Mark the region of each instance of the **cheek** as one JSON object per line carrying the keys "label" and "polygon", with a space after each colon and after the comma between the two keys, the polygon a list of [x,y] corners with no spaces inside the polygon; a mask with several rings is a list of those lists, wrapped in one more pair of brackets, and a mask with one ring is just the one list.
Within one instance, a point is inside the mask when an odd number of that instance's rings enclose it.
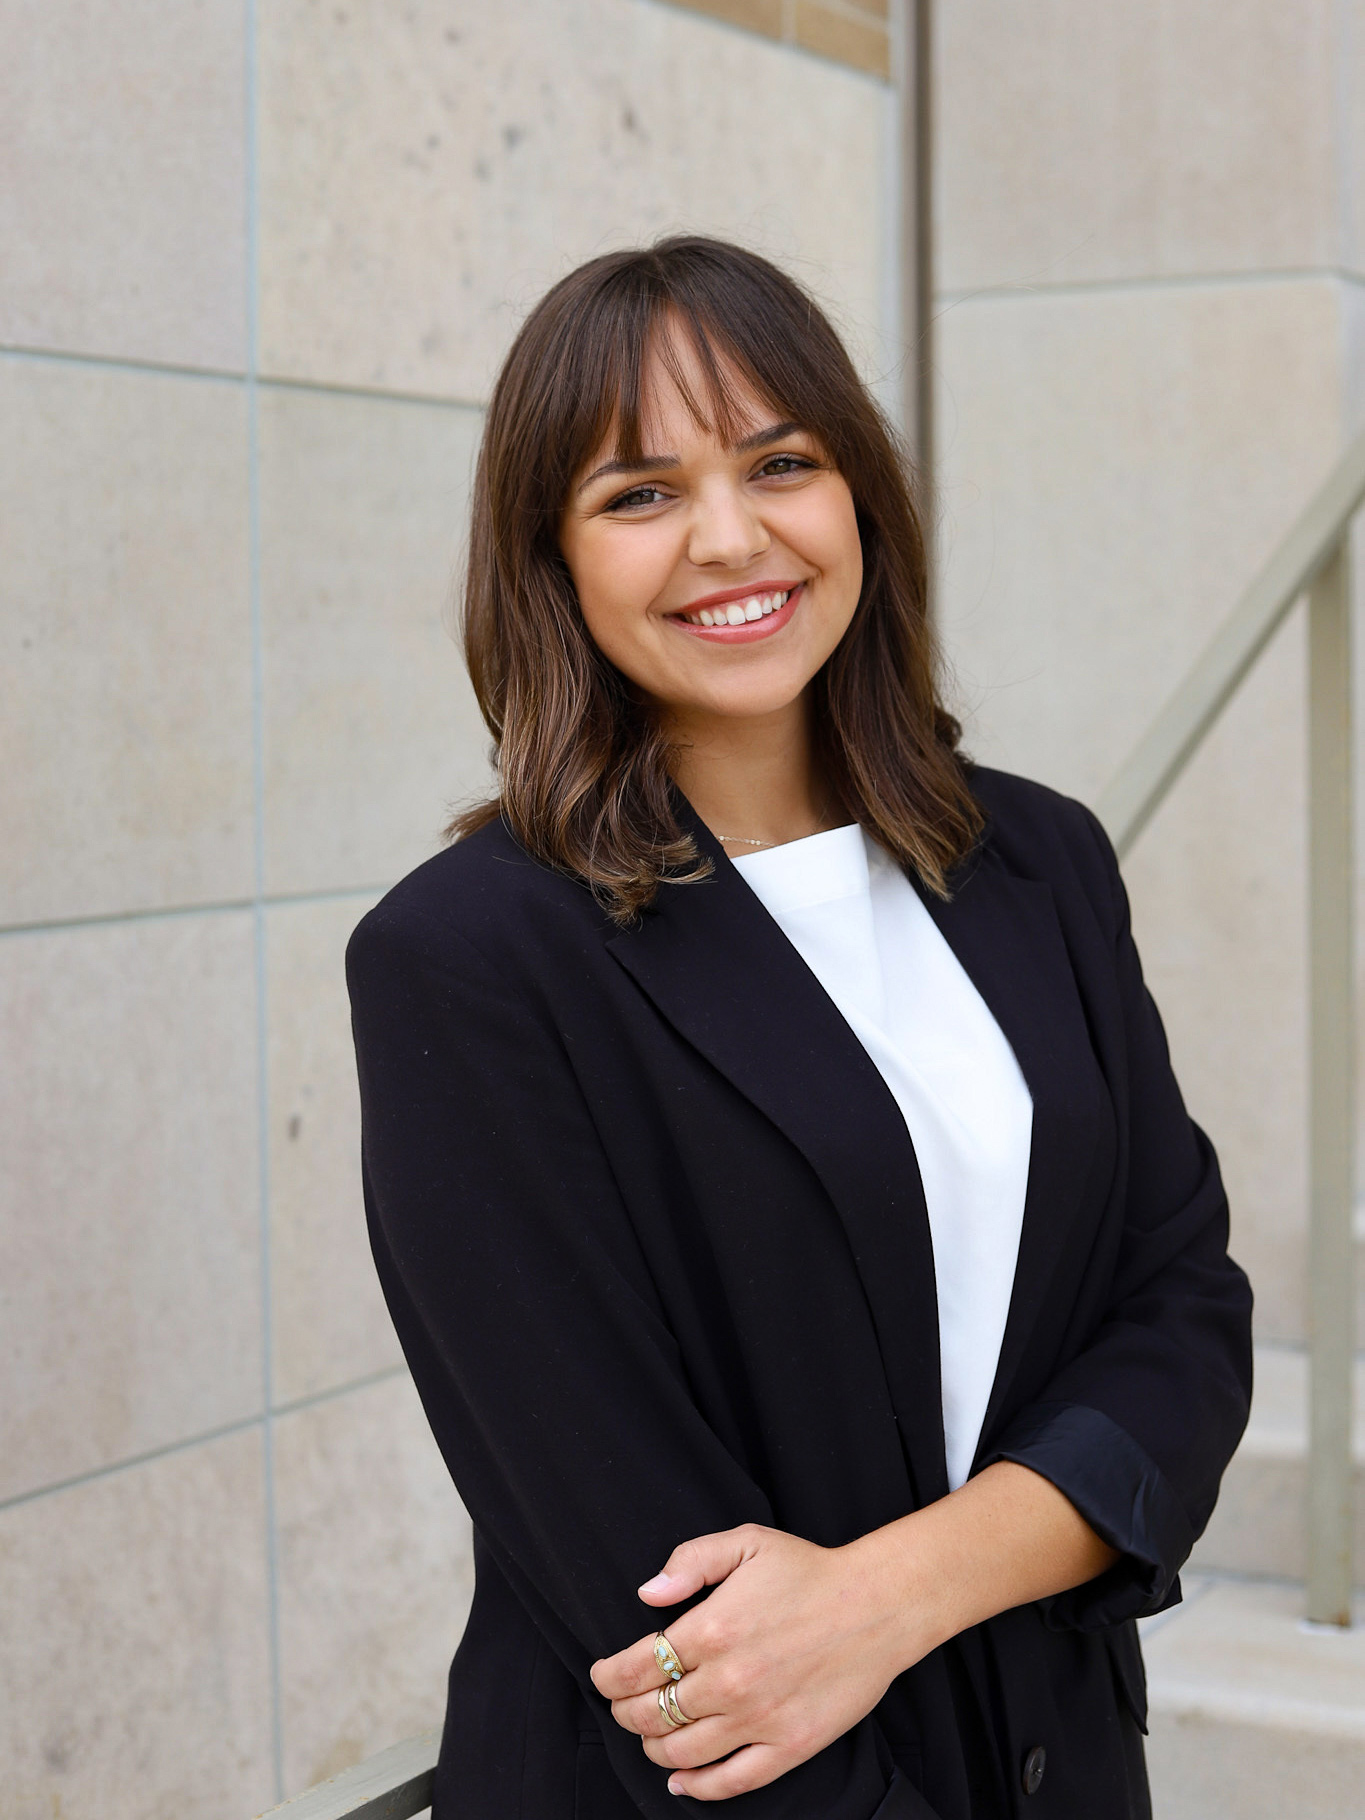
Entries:
{"label": "cheek", "polygon": [[606,655],[629,673],[628,657],[648,628],[647,604],[654,599],[668,577],[667,554],[655,547],[655,541],[638,533],[643,527],[635,526],[635,536],[616,538],[589,533],[564,549],[588,634]]}
{"label": "cheek", "polygon": [[842,497],[832,504],[829,527],[829,542],[837,565],[841,573],[853,579],[855,589],[861,585],[863,561],[861,540],[854,501],[845,488]]}
{"label": "cheek", "polygon": [[795,515],[787,529],[787,538],[795,552],[819,571],[826,581],[825,598],[827,607],[852,614],[861,588],[863,568],[862,548],[854,502],[845,485],[823,491],[801,515]]}

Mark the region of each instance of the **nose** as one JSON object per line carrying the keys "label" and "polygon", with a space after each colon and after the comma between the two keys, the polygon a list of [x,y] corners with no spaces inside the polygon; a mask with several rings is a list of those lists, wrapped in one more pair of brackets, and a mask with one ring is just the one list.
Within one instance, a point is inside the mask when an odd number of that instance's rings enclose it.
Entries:
{"label": "nose", "polygon": [[739,569],[748,565],[769,548],[771,540],[765,526],[741,487],[726,481],[718,481],[700,492],[695,502],[689,527],[688,558],[696,566],[716,565]]}

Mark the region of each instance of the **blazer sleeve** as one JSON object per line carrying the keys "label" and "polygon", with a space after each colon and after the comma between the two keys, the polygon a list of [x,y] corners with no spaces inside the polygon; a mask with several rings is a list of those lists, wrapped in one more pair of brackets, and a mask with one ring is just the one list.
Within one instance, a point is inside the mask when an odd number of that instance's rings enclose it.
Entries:
{"label": "blazer sleeve", "polygon": [[1044,1603],[1045,1617],[1056,1628],[1097,1629],[1160,1610],[1180,1599],[1177,1574],[1212,1513],[1221,1477],[1247,1422],[1251,1387],[1251,1290],[1244,1274],[1228,1255],[1228,1208],[1213,1148],[1186,1111],[1174,1077],[1160,1017],[1146,988],[1131,931],[1128,899],[1110,842],[1094,815],[1074,804],[1081,814],[1095,901],[1111,943],[1123,1038],[1111,1084],[1126,1111],[1127,1136],[1122,1227],[1108,1305],[1088,1344],[1058,1373],[1038,1400],[1018,1414],[989,1457],[1019,1461],[1052,1481],[1123,1558],[1098,1579]]}
{"label": "blazer sleeve", "polygon": [[[588,1678],[590,1664],[648,1633],[659,1619],[635,1594],[685,1537],[773,1517],[764,1495],[700,1415],[630,1220],[559,1035],[526,986],[516,991],[471,943],[383,903],[360,923],[346,955],[362,1107],[362,1166],[372,1248],[393,1319],[436,1439],[478,1531],[598,1718],[616,1774],[643,1814],[662,1820],[702,1806],[667,1793],[666,1772],[646,1759],[638,1738],[619,1729]],[[799,1815],[835,1820],[934,1820],[922,1797],[890,1766],[870,1717],[787,1777],[729,1803],[744,1820]]]}

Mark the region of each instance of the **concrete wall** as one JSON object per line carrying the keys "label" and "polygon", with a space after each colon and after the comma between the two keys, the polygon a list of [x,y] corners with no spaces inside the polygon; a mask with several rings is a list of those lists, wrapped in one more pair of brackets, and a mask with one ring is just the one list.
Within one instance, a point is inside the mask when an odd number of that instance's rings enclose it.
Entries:
{"label": "concrete wall", "polygon": [[383,887],[433,849],[449,804],[480,786],[484,740],[442,620],[457,563],[480,402],[519,316],[566,266],[605,247],[688,225],[739,236],[782,259],[833,303],[875,373],[889,305],[885,8],[830,1],[734,24],[649,0],[425,0],[419,4],[129,0],[117,7],[0,0],[0,115],[11,128],[0,195],[0,480],[6,707],[0,722],[0,1051],[5,1058],[0,1114],[0,1809],[9,1820],[236,1820],[437,1719],[468,1592],[467,1528],[412,1394],[371,1275],[357,1188],[356,1111],[340,958],[350,927]]}
{"label": "concrete wall", "polygon": [[[1165,1],[1098,9],[1080,0],[944,0],[937,8],[938,413],[943,475],[944,619],[977,754],[1093,800],[1360,424],[1365,216],[1355,193],[1365,173],[1365,8],[1356,0]],[[1293,1343],[1303,1332],[1305,1169],[1304,643],[1301,616],[1287,626],[1126,865],[1138,934],[1192,1109],[1221,1147],[1234,1205],[1234,1247],[1254,1271],[1260,1338]]]}

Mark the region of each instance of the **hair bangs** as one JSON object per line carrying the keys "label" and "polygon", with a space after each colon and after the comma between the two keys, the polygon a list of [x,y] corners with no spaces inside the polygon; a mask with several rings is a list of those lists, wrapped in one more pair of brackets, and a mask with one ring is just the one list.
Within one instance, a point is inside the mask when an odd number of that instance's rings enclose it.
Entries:
{"label": "hair bangs", "polygon": [[[601,449],[613,460],[637,466],[657,453],[650,414],[655,376],[661,373],[698,429],[730,446],[739,441],[749,426],[744,391],[783,412],[786,402],[772,396],[716,313],[700,306],[712,300],[673,295],[673,286],[655,287],[642,300],[643,331],[619,318],[611,326],[618,331],[603,348],[605,369],[591,446],[583,451],[584,462]],[[692,353],[695,364],[690,370],[686,352]]]}

